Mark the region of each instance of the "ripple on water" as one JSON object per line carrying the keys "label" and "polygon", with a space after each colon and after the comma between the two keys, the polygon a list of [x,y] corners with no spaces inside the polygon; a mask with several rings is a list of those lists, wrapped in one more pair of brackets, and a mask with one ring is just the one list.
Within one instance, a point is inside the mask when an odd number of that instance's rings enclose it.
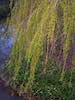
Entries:
{"label": "ripple on water", "polygon": [[6,37],[8,38],[1,37],[0,40],[0,67],[3,63],[3,60],[7,60],[9,56],[11,49],[15,41],[14,37]]}

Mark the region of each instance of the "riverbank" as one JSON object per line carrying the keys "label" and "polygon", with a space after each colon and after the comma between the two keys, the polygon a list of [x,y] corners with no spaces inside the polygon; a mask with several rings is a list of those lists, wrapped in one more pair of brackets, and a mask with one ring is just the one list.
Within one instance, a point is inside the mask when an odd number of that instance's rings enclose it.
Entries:
{"label": "riverbank", "polygon": [[6,82],[0,78],[0,100],[23,100],[22,97],[17,96],[16,94],[11,88],[6,86]]}

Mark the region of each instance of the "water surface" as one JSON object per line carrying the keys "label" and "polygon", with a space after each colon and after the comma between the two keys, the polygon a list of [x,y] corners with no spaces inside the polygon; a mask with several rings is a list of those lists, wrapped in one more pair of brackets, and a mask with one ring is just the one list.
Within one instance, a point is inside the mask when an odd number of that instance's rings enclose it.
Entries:
{"label": "water surface", "polygon": [[[0,27],[0,71],[2,67],[5,67],[5,64],[8,59],[13,45],[15,41],[15,37],[14,39],[13,35],[8,36],[4,36],[5,34],[5,27],[3,26],[4,27]],[[5,87],[4,82],[0,77],[0,100],[22,100],[22,98],[17,96],[11,96],[9,92],[11,92],[7,90],[9,89]],[[10,29],[9,28],[9,30],[10,30]]]}

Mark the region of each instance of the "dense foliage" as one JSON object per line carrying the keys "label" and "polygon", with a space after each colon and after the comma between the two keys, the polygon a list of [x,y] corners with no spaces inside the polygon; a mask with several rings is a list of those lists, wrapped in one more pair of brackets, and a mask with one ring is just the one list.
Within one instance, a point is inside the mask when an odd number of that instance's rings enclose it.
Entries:
{"label": "dense foliage", "polygon": [[14,88],[16,88],[19,92],[19,94],[26,92],[30,92],[40,97],[39,99],[42,97],[55,97],[59,98],[59,100],[63,99],[64,100],[74,100],[75,96],[74,90],[75,86],[74,82],[75,82],[74,74],[75,74],[74,69],[75,71],[75,27],[75,0],[19,0],[17,1],[16,1],[14,6],[12,10],[11,21],[10,21],[16,30],[17,35],[17,39],[12,49],[8,65],[9,71],[9,76],[12,76],[12,81],[10,81],[10,85]]}
{"label": "dense foliage", "polygon": [[9,2],[10,4],[9,0],[0,0],[0,21],[4,19],[8,16],[10,15],[10,11]]}

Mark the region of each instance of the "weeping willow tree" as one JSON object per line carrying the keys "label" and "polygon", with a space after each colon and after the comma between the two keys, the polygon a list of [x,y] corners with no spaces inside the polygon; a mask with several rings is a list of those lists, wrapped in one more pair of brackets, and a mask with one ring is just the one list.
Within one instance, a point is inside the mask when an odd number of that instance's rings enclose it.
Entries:
{"label": "weeping willow tree", "polygon": [[[16,1],[11,13],[11,18],[10,22],[14,27],[16,29],[17,37],[16,43],[14,45],[11,52],[9,61],[8,65],[9,73],[9,77],[12,76],[12,82],[9,83],[15,88],[19,89],[20,93],[23,92],[31,91],[35,91],[35,88],[41,87],[39,88],[42,90],[36,90],[36,94],[41,91],[45,88],[47,93],[49,88],[49,96],[51,92],[51,91],[52,82],[49,80],[55,80],[55,77],[52,79],[52,75],[55,74],[57,78],[57,83],[61,81],[64,81],[66,73],[70,68],[70,76],[69,81],[71,85],[73,71],[75,64],[75,19],[75,1],[73,0],[17,0]],[[40,82],[40,78],[41,80],[45,79],[45,82],[43,81]],[[43,88],[41,88],[42,87],[38,84],[42,84]],[[53,68],[57,71],[53,72],[54,70],[51,68]],[[46,82],[48,82],[48,84],[51,84],[51,85],[47,85]],[[48,81],[47,79],[48,76]]]}

